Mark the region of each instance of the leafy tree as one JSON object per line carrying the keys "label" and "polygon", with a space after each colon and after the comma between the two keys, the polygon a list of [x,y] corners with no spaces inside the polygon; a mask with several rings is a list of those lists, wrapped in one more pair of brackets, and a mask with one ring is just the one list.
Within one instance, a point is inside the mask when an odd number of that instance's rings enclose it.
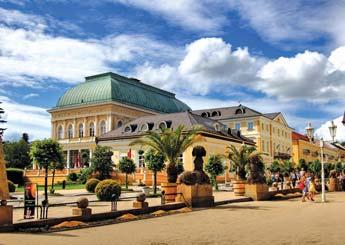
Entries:
{"label": "leafy tree", "polygon": [[47,139],[43,140],[38,140],[33,142],[30,149],[30,155],[40,166],[41,167],[45,169],[45,183],[44,190],[45,198],[42,203],[45,207],[48,203],[48,195],[47,191],[48,183],[48,170],[51,166],[55,164],[59,164],[63,162],[63,154],[60,146],[58,142],[50,139]]}
{"label": "leafy tree", "polygon": [[91,160],[92,164],[90,168],[93,172],[97,172],[98,174],[98,179],[103,180],[109,178],[110,178],[112,170],[113,170],[113,163],[111,158],[113,154],[113,153],[110,147],[101,146],[97,146],[93,154],[93,156]]}
{"label": "leafy tree", "polygon": [[165,167],[165,162],[164,164],[165,159],[163,154],[156,152],[153,150],[151,149],[145,153],[144,157],[145,163],[148,169],[152,171],[154,176],[154,184],[153,182],[154,190],[154,194],[158,193],[157,192],[157,172],[161,172]]}
{"label": "leafy tree", "polygon": [[318,160],[316,160],[312,162],[309,166],[309,171],[315,175],[319,176],[321,175],[321,171],[322,167],[321,162]]}
{"label": "leafy tree", "polygon": [[211,155],[209,158],[207,163],[206,163],[204,168],[206,172],[210,175],[211,182],[217,191],[218,189],[218,185],[216,179],[216,177],[224,173],[225,169],[225,166],[223,160],[223,156],[219,155]]}
{"label": "leafy tree", "polygon": [[257,153],[255,147],[251,147],[244,145],[243,144],[239,150],[234,146],[232,145],[229,147],[227,147],[228,151],[228,156],[230,160],[233,164],[236,170],[236,174],[239,179],[241,180],[245,180],[246,178],[246,167],[249,161],[249,158],[254,155],[260,154],[261,153]]}
{"label": "leafy tree", "polygon": [[282,172],[285,174],[289,174],[294,170],[293,163],[291,161],[287,160],[285,160],[284,162],[283,160],[282,167]]}
{"label": "leafy tree", "polygon": [[167,167],[168,183],[176,183],[178,175],[178,171],[177,167],[179,154],[181,154],[198,139],[196,137],[201,128],[202,127],[194,127],[189,130],[184,130],[184,126],[180,125],[174,130],[170,128],[161,128],[160,132],[154,131],[149,131],[141,138],[132,142],[131,145],[139,144],[148,146],[160,153],[163,154],[168,163],[167,162]]}
{"label": "leafy tree", "polygon": [[25,137],[25,138],[22,139],[18,141],[10,142],[6,142],[4,145],[4,151],[5,159],[7,167],[12,168],[17,168],[24,169],[25,167],[29,167],[31,164],[31,160],[29,154],[30,149],[30,145],[27,140],[29,139]]}
{"label": "leafy tree", "polygon": [[126,177],[125,184],[126,189],[128,189],[128,174],[132,174],[135,173],[136,167],[136,166],[133,160],[127,157],[123,157],[119,162],[118,169],[119,167],[120,172],[125,173]]}
{"label": "leafy tree", "polygon": [[308,169],[308,165],[306,161],[304,160],[306,159],[300,159],[298,165],[298,169],[305,171],[309,170]]}
{"label": "leafy tree", "polygon": [[279,162],[280,161],[276,161],[276,160],[272,162],[272,163],[268,168],[268,170],[272,173],[273,173],[277,172],[281,170],[281,166]]}

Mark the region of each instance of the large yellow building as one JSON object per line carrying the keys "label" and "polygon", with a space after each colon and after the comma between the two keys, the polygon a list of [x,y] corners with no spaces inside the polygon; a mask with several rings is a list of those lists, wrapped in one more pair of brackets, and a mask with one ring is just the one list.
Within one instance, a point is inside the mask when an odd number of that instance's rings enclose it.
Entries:
{"label": "large yellow building", "polygon": [[238,105],[240,106],[202,110],[192,111],[204,117],[211,118],[220,122],[226,125],[230,128],[240,130],[243,135],[255,141],[258,151],[265,153],[264,158],[265,163],[269,164],[273,162],[274,159],[290,159],[292,151],[292,129],[286,121],[282,113],[279,112],[275,113],[270,113],[264,114],[242,105]]}
{"label": "large yellow building", "polygon": [[[320,141],[316,139],[310,139],[305,135],[295,132],[294,131],[292,135],[293,143],[293,152],[292,157],[295,164],[299,163],[300,160],[303,159],[308,163],[313,162],[316,160],[320,160],[321,154]],[[345,148],[337,143],[324,142],[323,153],[324,161],[328,163],[336,163],[345,161]]]}
{"label": "large yellow building", "polygon": [[[180,160],[184,165],[185,170],[193,170],[194,166],[193,164],[192,151],[193,147],[197,145],[202,145],[205,149],[207,154],[204,159],[205,163],[207,161],[210,155],[220,154],[226,156],[228,151],[227,147],[233,145],[238,148],[243,144],[254,146],[255,144],[253,141],[240,134],[239,131],[230,129],[225,125],[217,121],[197,115],[189,111],[185,112],[145,116],[136,119],[126,124],[119,128],[98,137],[98,144],[111,147],[113,150],[113,160],[116,164],[123,157],[129,155],[139,167],[143,167],[143,152],[147,150],[146,146],[136,145],[130,146],[131,142],[136,139],[143,136],[146,132],[154,130],[160,130],[161,127],[174,129],[183,124],[185,130],[189,130],[194,126],[201,126],[202,128],[198,137],[198,140],[181,155]],[[229,166],[229,161],[225,160],[227,163]]]}
{"label": "large yellow building", "polygon": [[62,146],[66,156],[67,162],[67,169],[72,168],[78,168],[88,163],[96,144],[96,138],[99,136],[122,126],[128,122],[142,116],[178,112],[190,110],[188,106],[175,98],[175,94],[147,85],[134,78],[129,78],[113,73],[105,73],[93,76],[86,77],[85,82],[78,85],[66,91],[60,98],[56,106],[48,111],[51,115],[51,137],[57,140]]}

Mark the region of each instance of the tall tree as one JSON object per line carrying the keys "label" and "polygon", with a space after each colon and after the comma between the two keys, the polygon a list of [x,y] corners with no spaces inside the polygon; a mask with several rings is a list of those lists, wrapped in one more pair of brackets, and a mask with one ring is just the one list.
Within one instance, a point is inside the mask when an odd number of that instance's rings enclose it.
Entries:
{"label": "tall tree", "polygon": [[30,147],[29,143],[24,139],[18,140],[20,141],[6,142],[4,145],[4,151],[5,159],[7,167],[18,168],[23,169],[27,167],[31,166],[31,160],[29,155]]}
{"label": "tall tree", "polygon": [[204,168],[206,172],[210,175],[211,182],[217,191],[218,190],[218,186],[216,178],[220,175],[224,173],[225,169],[224,161],[223,160],[223,156],[219,155],[211,155],[208,160]]}
{"label": "tall tree", "polygon": [[98,179],[103,180],[111,177],[111,173],[113,170],[113,162],[111,158],[113,154],[113,153],[109,147],[101,146],[97,146],[93,154],[91,161],[92,163],[90,168],[93,172],[97,172],[98,174]]}
{"label": "tall tree", "polygon": [[63,155],[61,147],[58,142],[50,139],[47,139],[43,140],[38,140],[33,142],[30,149],[30,155],[41,167],[45,169],[45,183],[44,190],[45,198],[43,204],[45,207],[48,203],[48,170],[51,166],[55,164],[59,164],[63,162]]}
{"label": "tall tree", "polygon": [[125,173],[125,187],[127,191],[128,189],[128,174],[132,174],[135,173],[136,167],[136,166],[133,160],[127,157],[123,157],[119,162],[118,169],[119,167],[120,172]]}
{"label": "tall tree", "polygon": [[146,152],[144,157],[147,168],[153,172],[154,182],[153,180],[154,194],[158,193],[157,192],[157,172],[161,172],[165,167],[165,162],[164,164],[165,159],[164,155],[151,149],[150,150]]}
{"label": "tall tree", "polygon": [[255,154],[261,154],[256,152],[256,148],[255,147],[251,147],[244,145],[241,146],[238,150],[235,146],[231,145],[232,146],[227,147],[228,151],[228,156],[234,165],[236,172],[237,177],[241,180],[245,180],[246,178],[246,167],[249,162],[249,158]]}
{"label": "tall tree", "polygon": [[163,154],[168,163],[167,162],[167,167],[168,183],[176,183],[178,175],[178,171],[177,167],[178,161],[179,156],[190,146],[197,140],[197,135],[200,131],[202,127],[194,127],[189,130],[184,130],[184,126],[180,125],[174,130],[170,128],[163,128],[158,131],[148,131],[146,135],[139,139],[132,142],[131,145],[139,144],[148,146],[158,152]]}

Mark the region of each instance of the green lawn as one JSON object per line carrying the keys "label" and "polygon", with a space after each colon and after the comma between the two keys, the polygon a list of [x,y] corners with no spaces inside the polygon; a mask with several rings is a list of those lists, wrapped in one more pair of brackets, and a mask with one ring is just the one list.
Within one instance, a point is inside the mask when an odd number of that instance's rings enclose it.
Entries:
{"label": "green lawn", "polygon": [[[67,182],[65,190],[80,189],[85,189],[85,185],[84,184],[74,183],[68,183]],[[56,184],[55,186],[54,184],[54,189],[57,190],[62,190],[62,185],[60,184]],[[16,190],[16,192],[24,192],[24,187],[17,187]],[[38,185],[38,190],[43,191],[44,189],[44,185]],[[48,186],[48,191],[50,188],[50,186]]]}

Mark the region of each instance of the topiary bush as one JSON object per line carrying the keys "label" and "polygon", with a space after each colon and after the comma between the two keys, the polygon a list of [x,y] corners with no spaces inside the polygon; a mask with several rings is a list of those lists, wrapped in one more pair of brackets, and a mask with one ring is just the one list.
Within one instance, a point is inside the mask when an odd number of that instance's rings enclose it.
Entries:
{"label": "topiary bush", "polygon": [[6,169],[8,181],[9,179],[12,182],[21,186],[24,184],[24,171],[21,169],[13,168],[10,168]]}
{"label": "topiary bush", "polygon": [[10,192],[15,192],[16,188],[15,184],[11,181],[9,179],[8,184],[9,193]]}
{"label": "topiary bush", "polygon": [[92,178],[88,180],[85,185],[85,188],[88,192],[95,193],[95,189],[98,184],[100,181],[98,179]]}
{"label": "topiary bush", "polygon": [[121,187],[116,180],[106,179],[106,180],[100,181],[97,185],[95,189],[95,192],[98,199],[102,201],[111,201],[114,194],[117,199],[121,194]]}
{"label": "topiary bush", "polygon": [[69,173],[67,178],[69,178],[67,179],[74,182],[78,180],[78,176],[77,173]]}

